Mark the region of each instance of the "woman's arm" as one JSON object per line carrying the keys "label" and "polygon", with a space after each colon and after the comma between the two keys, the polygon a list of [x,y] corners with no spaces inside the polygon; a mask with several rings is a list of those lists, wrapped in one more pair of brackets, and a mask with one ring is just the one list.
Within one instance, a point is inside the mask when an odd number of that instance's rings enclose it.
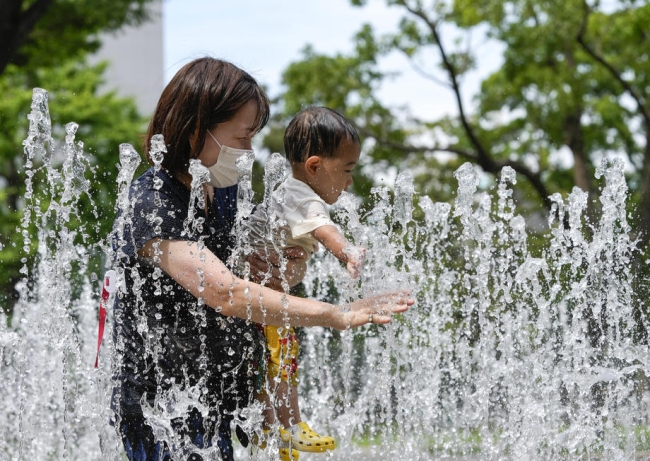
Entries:
{"label": "woman's arm", "polygon": [[[213,253],[206,249],[199,249],[197,242],[161,240],[157,242],[151,240],[141,249],[140,255],[146,257],[156,254],[161,268],[178,283],[196,297],[201,297],[207,305],[227,316],[234,316],[264,324],[280,326],[287,323],[293,326],[323,326],[342,330],[359,326],[368,323],[389,323],[393,313],[405,312],[414,302],[406,292],[394,292],[363,299],[349,304],[344,308],[310,299],[294,297],[236,277],[229,270]],[[154,243],[158,243],[158,248],[155,252]]]}

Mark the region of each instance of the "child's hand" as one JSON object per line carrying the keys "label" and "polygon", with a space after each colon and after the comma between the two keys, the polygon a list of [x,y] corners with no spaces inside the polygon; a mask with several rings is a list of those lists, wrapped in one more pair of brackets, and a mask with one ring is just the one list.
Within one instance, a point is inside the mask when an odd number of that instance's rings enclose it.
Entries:
{"label": "child's hand", "polygon": [[358,278],[362,269],[363,265],[365,261],[366,252],[366,248],[360,247],[349,247],[344,249],[344,251],[347,257],[347,262],[346,267],[352,278]]}

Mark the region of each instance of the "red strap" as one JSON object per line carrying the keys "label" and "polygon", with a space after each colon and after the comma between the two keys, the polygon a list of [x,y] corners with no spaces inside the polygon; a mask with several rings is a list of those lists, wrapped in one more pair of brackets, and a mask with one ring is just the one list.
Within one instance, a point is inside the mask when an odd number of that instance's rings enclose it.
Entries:
{"label": "red strap", "polygon": [[116,288],[115,283],[114,271],[109,271],[105,276],[99,307],[99,319],[98,338],[96,359],[95,364],[95,368],[98,368],[98,363],[100,348],[102,342],[107,314],[106,305],[110,296],[110,292],[114,292]]}

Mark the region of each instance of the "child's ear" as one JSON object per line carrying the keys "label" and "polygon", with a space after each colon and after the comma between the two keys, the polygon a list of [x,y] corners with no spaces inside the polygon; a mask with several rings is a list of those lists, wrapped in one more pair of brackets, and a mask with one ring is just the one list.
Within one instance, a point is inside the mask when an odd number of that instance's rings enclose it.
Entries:
{"label": "child's ear", "polygon": [[321,160],[319,156],[310,156],[305,162],[305,170],[308,174],[312,176],[316,174],[316,172],[320,166]]}

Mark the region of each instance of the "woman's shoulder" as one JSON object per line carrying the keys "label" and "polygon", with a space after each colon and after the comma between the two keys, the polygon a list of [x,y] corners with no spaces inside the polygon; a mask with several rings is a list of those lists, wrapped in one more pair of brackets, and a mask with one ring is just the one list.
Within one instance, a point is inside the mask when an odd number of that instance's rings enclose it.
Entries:
{"label": "woman's shoulder", "polygon": [[143,246],[147,242],[154,238],[177,240],[183,238],[184,222],[188,215],[189,191],[180,181],[174,179],[162,170],[156,171],[152,167],[131,182],[128,205],[121,209],[114,228],[119,229],[121,225],[124,233],[129,236],[124,239],[123,254],[134,256]]}
{"label": "woman's shoulder", "polygon": [[138,177],[134,179],[131,185],[130,190],[131,199],[134,199],[140,202],[156,203],[161,199],[176,202],[186,203],[189,201],[190,191],[180,181],[173,177],[163,170],[156,171],[152,166]]}

